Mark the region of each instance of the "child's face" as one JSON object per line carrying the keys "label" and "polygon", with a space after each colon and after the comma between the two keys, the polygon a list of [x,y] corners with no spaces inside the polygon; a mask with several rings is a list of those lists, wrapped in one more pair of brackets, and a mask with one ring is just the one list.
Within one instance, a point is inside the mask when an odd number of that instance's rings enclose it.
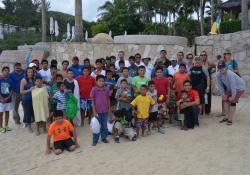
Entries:
{"label": "child's face", "polygon": [[175,97],[175,91],[173,90],[170,91],[170,96],[173,97]]}
{"label": "child's face", "polygon": [[10,71],[8,70],[10,69],[5,69],[2,71],[2,75],[5,77],[8,77]]}
{"label": "child's face", "polygon": [[67,76],[70,80],[71,79],[74,77],[74,73],[72,71],[68,71]]}
{"label": "child's face", "polygon": [[172,77],[168,77],[168,80],[172,83],[173,82],[173,78]]}
{"label": "child's face", "polygon": [[48,67],[48,63],[47,62],[43,62],[42,67],[44,68],[42,69],[47,69]]}
{"label": "child's face", "polygon": [[186,68],[184,66],[180,66],[179,69],[180,74],[181,73],[185,73],[186,72]]}
{"label": "child's face", "polygon": [[123,81],[121,84],[121,87],[125,89],[126,87],[127,89],[127,82]]}
{"label": "child's face", "polygon": [[124,77],[128,77],[129,73],[127,69],[123,69],[122,73]]}
{"label": "child's face", "polygon": [[107,74],[107,79],[112,79],[112,73],[110,72],[108,73]]}
{"label": "child's face", "polygon": [[60,82],[64,81],[63,80],[61,77],[57,77],[56,80],[57,83]]}
{"label": "child's face", "polygon": [[69,65],[67,62],[64,62],[62,66],[64,70],[68,70],[67,69]]}
{"label": "child's face", "polygon": [[59,88],[60,91],[63,92],[65,88],[64,84],[61,84],[61,86]]}
{"label": "child's face", "polygon": [[110,66],[110,71],[114,72],[115,71],[115,67],[114,66]]}
{"label": "child's face", "polygon": [[154,91],[155,89],[155,85],[153,84],[152,83],[149,87],[149,91]]}
{"label": "child's face", "polygon": [[156,76],[160,78],[163,77],[163,71],[160,69],[159,68],[156,72]]}
{"label": "child's face", "polygon": [[90,62],[88,61],[84,61],[84,65],[86,66],[90,66]]}
{"label": "child's face", "polygon": [[89,74],[89,70],[85,68],[83,71],[83,74],[86,78]]}
{"label": "child's face", "polygon": [[147,92],[147,88],[143,87],[141,87],[140,90],[140,94],[143,96],[145,96]]}
{"label": "child's face", "polygon": [[122,62],[120,65],[119,63],[120,70],[122,70],[125,66],[124,62],[123,64]]}
{"label": "child's face", "polygon": [[102,67],[102,63],[98,62],[97,64],[96,62],[96,67],[97,69],[101,69]]}
{"label": "child's face", "polygon": [[43,83],[44,82],[40,79],[37,79],[35,82],[36,86],[41,87]]}
{"label": "child's face", "polygon": [[185,100],[188,98],[188,94],[186,93],[182,93],[181,96],[182,99]]}
{"label": "child's face", "polygon": [[54,120],[57,124],[61,124],[63,121],[63,116],[59,116],[61,117],[55,117]]}
{"label": "child's face", "polygon": [[143,68],[139,69],[139,76],[143,77],[145,74],[145,69],[141,69]]}
{"label": "child's face", "polygon": [[101,78],[102,79],[98,79],[96,83],[98,87],[104,87],[105,81],[105,80]]}

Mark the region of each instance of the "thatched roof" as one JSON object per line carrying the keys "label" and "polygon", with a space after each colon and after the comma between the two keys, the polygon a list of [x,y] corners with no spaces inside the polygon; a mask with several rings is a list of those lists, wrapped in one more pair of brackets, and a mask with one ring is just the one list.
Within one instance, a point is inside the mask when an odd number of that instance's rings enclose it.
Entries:
{"label": "thatched roof", "polygon": [[[223,3],[222,3],[220,7],[222,8],[220,9],[227,9],[236,8],[241,6],[241,0],[229,0],[227,1]],[[250,5],[250,0],[248,0],[248,5]]]}

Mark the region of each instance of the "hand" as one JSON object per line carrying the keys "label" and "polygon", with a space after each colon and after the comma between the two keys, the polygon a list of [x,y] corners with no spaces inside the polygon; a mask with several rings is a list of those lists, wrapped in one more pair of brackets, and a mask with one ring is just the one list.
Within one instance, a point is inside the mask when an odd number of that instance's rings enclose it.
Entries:
{"label": "hand", "polygon": [[209,93],[210,89],[208,86],[205,91],[207,93]]}
{"label": "hand", "polygon": [[229,97],[228,100],[229,102],[230,100],[230,102],[234,100],[234,98],[233,97]]}
{"label": "hand", "polygon": [[35,86],[32,87],[28,90],[33,91],[31,90],[35,89]]}
{"label": "hand", "polygon": [[48,148],[47,147],[46,153],[48,156],[51,152],[52,151]]}

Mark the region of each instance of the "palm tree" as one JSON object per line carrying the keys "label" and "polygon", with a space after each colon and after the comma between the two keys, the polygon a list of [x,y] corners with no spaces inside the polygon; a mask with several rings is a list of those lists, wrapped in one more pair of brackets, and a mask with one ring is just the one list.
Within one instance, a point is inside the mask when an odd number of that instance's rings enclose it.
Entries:
{"label": "palm tree", "polygon": [[249,24],[248,17],[248,0],[241,0],[241,13],[242,11],[241,16],[242,16],[241,19],[242,30],[248,30],[248,22]]}
{"label": "palm tree", "polygon": [[206,0],[200,0],[200,23],[201,35],[204,35],[204,1]]}
{"label": "palm tree", "polygon": [[46,4],[45,0],[42,0],[41,3],[42,18],[42,42],[46,42],[46,28],[47,30],[46,23]]}
{"label": "palm tree", "polygon": [[78,42],[83,41],[84,37],[83,30],[82,15],[82,0],[75,0],[75,41]]}

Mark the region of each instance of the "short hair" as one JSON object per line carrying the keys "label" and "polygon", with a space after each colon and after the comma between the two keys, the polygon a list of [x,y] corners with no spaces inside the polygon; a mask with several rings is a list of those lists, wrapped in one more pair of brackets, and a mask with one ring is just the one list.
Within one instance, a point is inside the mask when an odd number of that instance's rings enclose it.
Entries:
{"label": "short hair", "polygon": [[56,79],[59,77],[63,79],[63,76],[60,74],[56,74]]}
{"label": "short hair", "polygon": [[89,58],[85,58],[84,61],[85,62],[86,61],[90,62],[90,59]]}
{"label": "short hair", "polygon": [[188,92],[184,90],[183,91],[182,89],[181,94],[185,93],[188,94]]}
{"label": "short hair", "polygon": [[97,59],[95,62],[95,64],[100,63],[102,64],[102,60],[101,59]]}
{"label": "short hair", "polygon": [[59,117],[63,117],[63,111],[59,110],[57,110],[54,112],[54,116],[55,118]]}
{"label": "short hair", "polygon": [[8,66],[4,66],[2,69],[2,72],[6,70],[6,69],[10,71],[10,68]]}
{"label": "short hair", "polygon": [[183,63],[182,62],[179,66],[179,67],[183,67],[186,68],[186,65]]}
{"label": "short hair", "polygon": [[85,66],[83,70],[83,72],[86,68],[89,72],[91,70],[91,66]]}
{"label": "short hair", "polygon": [[72,59],[72,60],[76,60],[79,61],[79,58],[76,56],[75,55]]}
{"label": "short hair", "polygon": [[52,64],[50,67],[50,69],[54,69],[52,68],[57,69],[57,66]]}
{"label": "short hair", "polygon": [[56,65],[58,63],[57,60],[53,59],[54,60],[50,60],[52,61],[49,63],[54,64]]}
{"label": "short hair", "polygon": [[106,77],[108,73],[111,73],[112,75],[112,71],[108,70],[106,70]]}
{"label": "short hair", "polygon": [[121,64],[125,64],[125,61],[124,60],[120,60],[119,62],[119,66]]}
{"label": "short hair", "polygon": [[122,110],[118,110],[114,112],[114,116],[118,118],[123,118],[124,116],[124,114]]}
{"label": "short hair", "polygon": [[109,67],[114,67],[115,69],[115,65],[114,64],[110,64]]}
{"label": "short hair", "polygon": [[110,55],[110,59],[116,59],[116,57],[112,55],[111,57]]}
{"label": "short hair", "polygon": [[136,53],[135,56],[136,58],[136,56],[140,56],[141,58],[141,54],[140,53]]}
{"label": "short hair", "polygon": [[127,70],[128,70],[128,67],[123,67],[122,71]]}
{"label": "short hair", "polygon": [[128,85],[128,81],[126,79],[123,79],[122,78],[121,83],[126,82]]}
{"label": "short hair", "polygon": [[142,65],[138,67],[138,70],[143,69],[145,70],[145,66]]}
{"label": "short hair", "polygon": [[48,64],[48,60],[44,59],[41,61],[41,64],[46,63]]}
{"label": "short hair", "polygon": [[164,52],[167,53],[167,51],[163,49],[163,50],[160,51],[160,53]]}
{"label": "short hair", "polygon": [[148,86],[144,84],[143,85],[142,84],[140,88],[144,88],[148,89]]}
{"label": "short hair", "polygon": [[97,75],[96,80],[97,82],[100,78],[101,79],[105,80],[105,76],[103,75]]}
{"label": "short hair", "polygon": [[74,74],[73,70],[69,69],[67,69],[67,73],[70,72],[72,72]]}
{"label": "short hair", "polygon": [[218,55],[216,56],[217,60],[219,60],[223,57],[220,55]]}
{"label": "short hair", "polygon": [[135,60],[135,56],[131,56],[130,55],[129,60]]}
{"label": "short hair", "polygon": [[180,51],[176,54],[182,54],[184,57],[184,52],[182,51]]}
{"label": "short hair", "polygon": [[57,84],[57,88],[59,88],[63,85],[65,84],[62,82],[58,82]]}
{"label": "short hair", "polygon": [[153,85],[155,85],[154,81],[149,81],[148,84],[148,86]]}
{"label": "short hair", "polygon": [[65,62],[66,63],[69,65],[69,61],[67,60],[63,60],[62,62],[62,66]]}
{"label": "short hair", "polygon": [[106,55],[106,60],[111,60],[111,57],[107,56]]}
{"label": "short hair", "polygon": [[187,82],[188,83],[192,85],[192,82],[189,80],[185,80],[183,84],[184,86]]}
{"label": "short hair", "polygon": [[168,78],[169,77],[173,78],[173,75],[169,74],[166,76]]}
{"label": "short hair", "polygon": [[37,76],[36,75],[35,80],[43,80],[42,77],[43,76]]}
{"label": "short hair", "polygon": [[157,66],[155,70],[157,72],[159,70],[163,71],[163,68],[161,66]]}
{"label": "short hair", "polygon": [[118,54],[121,53],[126,53],[122,50],[121,49],[118,53]]}

